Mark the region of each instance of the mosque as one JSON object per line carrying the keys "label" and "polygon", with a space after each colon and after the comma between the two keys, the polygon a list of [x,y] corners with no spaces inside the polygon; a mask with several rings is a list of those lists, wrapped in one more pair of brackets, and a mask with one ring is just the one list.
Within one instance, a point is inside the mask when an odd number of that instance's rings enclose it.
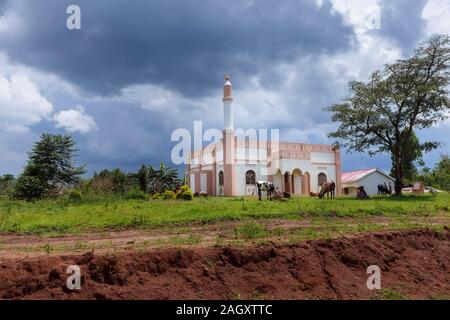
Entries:
{"label": "mosque", "polygon": [[308,195],[312,192],[318,192],[322,184],[328,181],[336,181],[336,194],[341,194],[341,170],[340,151],[331,145],[311,144],[254,139],[247,138],[243,139],[236,135],[233,120],[233,92],[230,77],[226,75],[223,91],[223,107],[224,121],[223,136],[221,140],[199,150],[194,150],[188,158],[185,174],[188,183],[194,193],[203,191],[213,196],[240,196],[255,195],[255,181],[272,181],[278,190],[296,195]]}

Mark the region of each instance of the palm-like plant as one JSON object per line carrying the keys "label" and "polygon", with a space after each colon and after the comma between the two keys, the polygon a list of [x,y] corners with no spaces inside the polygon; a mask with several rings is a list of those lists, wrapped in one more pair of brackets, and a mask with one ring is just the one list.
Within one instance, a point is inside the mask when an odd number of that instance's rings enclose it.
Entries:
{"label": "palm-like plant", "polygon": [[165,165],[161,162],[158,170],[151,165],[148,166],[148,178],[149,184],[148,189],[150,193],[161,193],[167,190],[174,190],[179,183],[180,185],[180,181],[178,177],[178,173],[176,169]]}

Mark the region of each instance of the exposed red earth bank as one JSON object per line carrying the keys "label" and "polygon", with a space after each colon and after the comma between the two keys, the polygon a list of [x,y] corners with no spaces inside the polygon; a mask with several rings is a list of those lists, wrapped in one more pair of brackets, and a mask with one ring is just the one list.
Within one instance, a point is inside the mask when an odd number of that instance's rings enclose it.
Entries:
{"label": "exposed red earth bank", "polygon": [[[133,250],[116,254],[94,253],[89,252],[76,255],[39,256],[28,258],[2,258],[0,265],[0,298],[5,299],[368,299],[377,297],[377,290],[369,290],[366,285],[368,265],[378,265],[381,269],[382,288],[392,289],[407,297],[425,299],[450,295],[450,232],[439,233],[428,230],[384,232],[357,235],[336,239],[299,242],[295,244],[272,244],[232,247],[204,247]],[[82,285],[80,290],[69,290],[66,285],[67,267],[74,264],[81,267]]]}

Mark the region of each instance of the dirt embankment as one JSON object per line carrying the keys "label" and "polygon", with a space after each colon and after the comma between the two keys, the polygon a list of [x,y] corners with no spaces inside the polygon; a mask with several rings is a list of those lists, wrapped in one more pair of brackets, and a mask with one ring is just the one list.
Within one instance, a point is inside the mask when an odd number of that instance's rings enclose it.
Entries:
{"label": "dirt embankment", "polygon": [[[7,299],[255,299],[263,298],[268,299],[357,299],[374,297],[375,293],[366,288],[367,266],[378,265],[381,269],[382,287],[393,289],[410,298],[426,298],[450,295],[450,233],[437,233],[426,230],[413,231],[384,232],[354,236],[340,239],[302,242],[294,245],[266,245],[234,248],[230,247],[219,248],[167,249],[136,251],[114,255],[100,255],[89,253],[83,255],[59,256],[42,256],[25,260],[8,259],[0,263],[0,298]],[[82,276],[82,290],[69,291],[66,287],[67,267],[73,264],[80,265]]]}

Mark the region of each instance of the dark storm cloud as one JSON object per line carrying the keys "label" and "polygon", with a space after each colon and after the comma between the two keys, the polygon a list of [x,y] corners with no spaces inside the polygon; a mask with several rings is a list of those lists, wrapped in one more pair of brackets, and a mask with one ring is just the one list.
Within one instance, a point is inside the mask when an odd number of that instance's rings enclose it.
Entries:
{"label": "dark storm cloud", "polygon": [[4,9],[4,7],[5,9],[8,2],[8,0],[0,0],[0,10]]}
{"label": "dark storm cloud", "polygon": [[0,17],[3,16],[7,8],[8,0],[0,0]]}
{"label": "dark storm cloud", "polygon": [[[6,35],[0,35],[0,50],[5,50],[14,61],[53,72],[91,92],[109,94],[127,85],[138,83],[159,83],[188,95],[206,95],[210,89],[220,87],[222,75],[229,72],[242,79],[279,62],[289,62],[301,55],[331,52],[348,49],[353,37],[353,29],[344,25],[340,14],[331,14],[331,4],[326,1],[320,9],[313,1],[277,0],[259,1],[216,1],[210,0],[172,1],[121,1],[117,0],[75,1],[17,1],[10,10],[16,10],[23,21],[23,28]],[[68,31],[65,27],[66,9],[69,4],[79,4],[82,11],[82,31]]]}
{"label": "dark storm cloud", "polygon": [[[388,0],[384,0],[381,4],[381,31],[382,35],[395,40],[403,50],[409,51],[413,49],[420,40],[424,38],[426,21],[422,17],[422,13],[423,9],[426,4],[427,0],[417,0],[413,1],[409,0],[398,0],[394,1]],[[410,55],[410,52],[405,53]]]}

